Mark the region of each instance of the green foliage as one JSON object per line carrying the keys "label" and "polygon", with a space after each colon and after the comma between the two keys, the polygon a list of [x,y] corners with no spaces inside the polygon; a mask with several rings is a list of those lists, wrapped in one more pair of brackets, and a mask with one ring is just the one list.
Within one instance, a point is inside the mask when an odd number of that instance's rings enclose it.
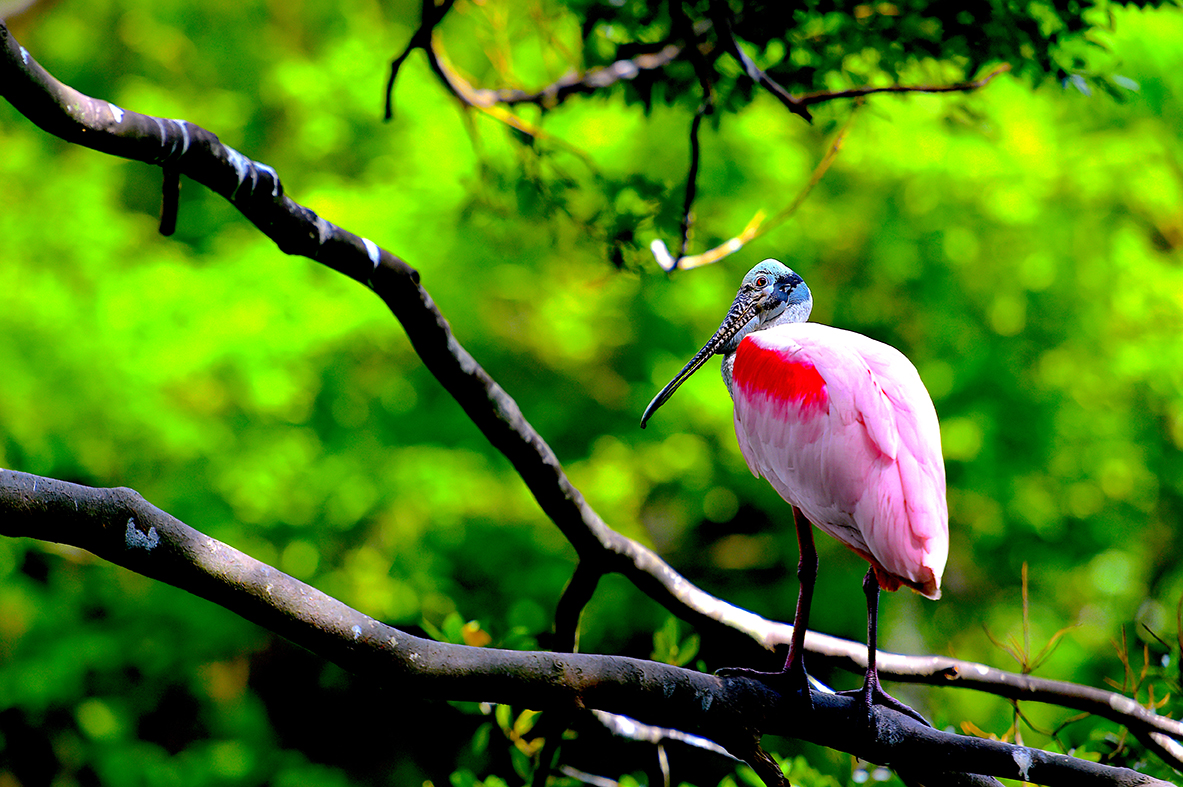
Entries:
{"label": "green foliage", "polygon": [[[715,40],[719,25],[713,7],[726,8],[732,15],[729,26],[751,59],[792,92],[809,92],[906,81],[920,70],[945,82],[971,78],[985,63],[1009,62],[1028,79],[1079,77],[1087,83],[1109,84],[1097,33],[1113,30],[1113,13],[1122,3],[1065,1],[1009,3],[991,0],[955,3],[905,2],[811,2],[789,5],[773,0],[723,3],[713,0],[674,4],[627,0],[611,3],[571,0],[564,3],[541,4],[535,14],[508,15],[500,5],[472,13],[474,19],[455,20],[451,30],[471,36],[481,29],[492,44],[463,63],[484,84],[552,81],[570,66],[553,53],[580,47],[587,65],[605,65],[680,37],[687,24],[712,21],[715,29],[701,36],[712,44],[703,57],[718,74],[717,104],[733,111],[744,109],[759,94],[738,63],[720,55],[728,48]],[[681,62],[662,75],[642,74],[623,85],[628,99],[695,106],[702,99],[697,75],[690,62]],[[552,45],[548,51],[507,58],[508,42],[537,35]],[[558,8],[565,6],[583,22],[577,29]],[[681,8],[686,21],[671,18],[671,6]]]}
{"label": "green foliage", "polygon": [[653,649],[649,659],[677,666],[684,666],[689,664],[699,652],[700,640],[698,634],[691,634],[683,639],[679,636],[679,620],[670,615],[663,626],[653,633]]}
{"label": "green foliage", "polygon": [[[379,121],[387,66],[418,24],[419,3],[195,4],[123,1],[54,3],[13,21],[13,34],[62,81],[131,109],[194,121],[279,171],[291,197],[409,260],[472,355],[513,395],[591,504],[619,531],[648,543],[704,589],[769,617],[791,617],[796,549],[786,505],[742,464],[723,386],[706,374],[687,384],[643,433],[636,426],[642,408],[718,324],[744,270],[766,255],[784,259],[811,283],[818,319],[893,343],[915,360],[939,408],[948,470],[953,550],[940,603],[898,593],[882,601],[885,649],[952,654],[1014,669],[1009,642],[1033,658],[1070,625],[1035,674],[1124,689],[1179,716],[1180,517],[1183,513],[1183,167],[1183,15],[1180,10],[1061,4],[943,4],[806,4],[788,23],[776,9],[746,4],[735,31],[756,62],[793,90],[957,81],[1000,59],[1017,69],[980,92],[822,104],[808,127],[721,58],[720,112],[704,127],[693,252],[736,235],[759,209],[771,214],[789,204],[853,111],[851,128],[836,162],[792,219],[719,265],[667,277],[655,271],[647,244],[676,239],[698,83],[688,63],[525,118],[546,134],[529,144],[487,116],[457,109],[416,53],[398,79],[394,122]],[[378,617],[453,641],[531,648],[546,633],[575,556],[515,476],[420,364],[388,313],[371,293],[305,260],[286,258],[224,203],[186,182],[177,237],[156,235],[160,172],[54,141],[3,104],[0,115],[0,466],[99,485],[129,485],[177,517]],[[210,604],[59,547],[4,540],[0,547],[0,778],[32,783],[521,784],[533,762],[510,739],[526,708],[491,711],[390,697],[380,730],[351,720],[376,692]],[[541,86],[582,61],[603,64],[669,34],[668,4],[459,3],[439,31],[450,57],[479,85]],[[937,723],[1147,768],[1162,767],[1112,725],[1053,709],[956,692],[905,687],[898,692]],[[585,617],[580,648],[714,668],[732,663],[622,581],[607,579]],[[813,621],[826,633],[862,639],[861,560],[819,537],[822,565]],[[777,741],[797,785],[850,784],[850,758]],[[653,783],[643,765],[623,754],[609,776]],[[857,677],[820,675],[843,689]]]}
{"label": "green foliage", "polygon": [[[805,757],[784,758],[774,755],[774,758],[789,781],[795,787],[838,787],[847,782],[841,782],[833,776],[821,772],[811,765]],[[762,787],[764,784],[750,767],[742,766],[737,769],[734,777],[728,776],[720,783],[720,787]],[[882,784],[890,776],[884,769],[880,769],[874,775],[875,783]],[[865,768],[858,768],[863,772],[853,779],[852,783],[865,783],[870,775]]]}

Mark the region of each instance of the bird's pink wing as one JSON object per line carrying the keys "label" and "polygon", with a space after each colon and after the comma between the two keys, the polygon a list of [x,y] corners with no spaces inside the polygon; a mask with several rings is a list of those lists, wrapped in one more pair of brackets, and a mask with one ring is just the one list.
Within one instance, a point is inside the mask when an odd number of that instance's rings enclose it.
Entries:
{"label": "bird's pink wing", "polygon": [[937,420],[931,401],[912,364],[896,350],[861,335],[813,323],[782,325],[748,335],[739,346],[732,371],[736,434],[743,454],[752,473],[767,478],[785,500],[800,508],[812,522],[874,563],[886,588],[905,583],[932,597],[937,596],[948,548],[944,471]]}

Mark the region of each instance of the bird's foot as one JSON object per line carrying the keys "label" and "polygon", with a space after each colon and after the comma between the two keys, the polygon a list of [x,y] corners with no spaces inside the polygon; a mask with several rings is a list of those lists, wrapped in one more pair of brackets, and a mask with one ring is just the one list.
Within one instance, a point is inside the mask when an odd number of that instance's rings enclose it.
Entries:
{"label": "bird's foot", "polygon": [[840,696],[851,696],[861,699],[861,704],[864,706],[869,726],[874,726],[871,714],[872,705],[880,705],[905,715],[928,727],[933,727],[920,713],[888,694],[880,685],[877,676],[869,675],[863,686],[858,689],[836,692]]}
{"label": "bird's foot", "polygon": [[722,678],[746,678],[760,682],[782,695],[795,695],[803,698],[812,706],[812,695],[807,676],[803,667],[796,667],[789,666],[780,671],[767,672],[741,667],[726,667],[718,670],[713,674]]}

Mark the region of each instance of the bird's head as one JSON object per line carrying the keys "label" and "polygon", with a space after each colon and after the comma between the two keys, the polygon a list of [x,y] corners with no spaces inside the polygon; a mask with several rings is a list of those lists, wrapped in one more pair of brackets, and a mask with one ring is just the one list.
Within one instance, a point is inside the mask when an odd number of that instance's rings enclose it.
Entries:
{"label": "bird's head", "polygon": [[808,319],[813,303],[811,292],[800,276],[777,260],[766,259],[755,266],[746,274],[727,316],[715,335],[730,334],[714,352],[724,354],[735,351],[739,343],[747,333],[787,322],[803,322]]}
{"label": "bird's head", "polygon": [[655,411],[669,399],[677,388],[706,362],[712,355],[733,353],[747,333],[777,324],[792,322],[805,322],[812,308],[812,294],[800,276],[777,260],[766,259],[755,266],[746,274],[734,300],[719,329],[677,376],[659,392],[646,409],[641,420],[642,429]]}

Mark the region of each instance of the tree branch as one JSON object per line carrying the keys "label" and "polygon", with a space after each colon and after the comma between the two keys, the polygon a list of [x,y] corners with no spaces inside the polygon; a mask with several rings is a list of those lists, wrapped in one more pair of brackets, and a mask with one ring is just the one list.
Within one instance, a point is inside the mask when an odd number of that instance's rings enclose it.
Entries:
{"label": "tree branch", "polygon": [[420,27],[415,31],[403,52],[392,61],[385,93],[385,119],[389,121],[393,118],[393,92],[396,79],[402,65],[413,50],[419,47],[430,54],[433,31],[453,5],[456,0],[445,0],[438,8],[432,0],[423,0],[422,5]]}
{"label": "tree branch", "polygon": [[[24,115],[49,133],[100,151],[156,165],[172,167],[226,198],[286,253],[303,255],[361,282],[378,294],[399,320],[421,359],[489,440],[509,460],[544,510],[584,560],[620,573],[675,614],[709,634],[743,633],[768,650],[790,639],[792,627],[767,620],[715,598],[685,580],[652,552],[609,528],[568,480],[552,450],[528,423],[515,403],[459,344],[412,267],[371,241],[338,227],[285,196],[277,172],[221,143],[215,134],[187,122],[142,115],[84,95],[53,79],[0,23],[0,93]],[[881,675],[937,685],[962,685],[1010,697],[1048,701],[1097,713],[1127,725],[1137,735],[1159,742],[1154,751],[1177,753],[1178,745],[1165,736],[1183,739],[1183,724],[1160,717],[1117,694],[1032,678],[947,659],[909,657],[880,652]],[[838,660],[839,665],[861,672],[865,657],[865,646],[810,632],[805,642],[812,652]],[[151,542],[150,529],[142,535]]]}
{"label": "tree branch", "polygon": [[[662,68],[678,57],[683,50],[683,46],[671,43],[663,45],[651,52],[644,52],[631,58],[620,59],[606,66],[581,72],[574,70],[549,85],[534,91],[507,88],[495,90],[475,87],[451,65],[434,30],[455,0],[448,0],[438,9],[431,0],[424,0],[421,24],[402,53],[393,60],[386,90],[386,120],[393,116],[393,88],[399,70],[413,49],[421,49],[426,53],[430,67],[447,89],[466,106],[488,109],[498,105],[509,106],[532,104],[544,109],[553,108],[573,95],[594,93],[619,81],[633,79],[642,71]],[[708,22],[691,29],[699,34],[709,28]]]}
{"label": "tree branch", "polygon": [[174,234],[179,210],[180,184],[180,172],[173,166],[163,166],[161,218],[159,224],[159,233],[166,237]]}
{"label": "tree branch", "polygon": [[797,98],[802,104],[810,105],[843,98],[856,98],[877,93],[917,93],[969,92],[985,86],[996,77],[1011,70],[1010,63],[1004,63],[979,79],[948,85],[922,85],[918,86],[898,85],[854,88],[840,91],[821,91],[803,94]]}
{"label": "tree branch", "polygon": [[714,112],[715,96],[712,79],[713,73],[698,44],[698,33],[686,12],[681,0],[668,0],[673,29],[683,37],[702,93],[702,100],[694,115],[689,134],[690,158],[680,222],[678,260],[687,254],[694,219],[693,208],[697,190],[697,180],[701,156],[699,133],[703,117]]}
{"label": "tree branch", "polygon": [[452,93],[467,105],[482,108],[498,105],[510,106],[532,104],[544,109],[553,108],[573,95],[590,94],[623,80],[632,80],[642,71],[661,68],[673,61],[682,52],[682,46],[670,43],[653,53],[643,53],[631,58],[618,60],[608,65],[583,72],[571,72],[552,83],[536,91],[504,88],[495,90],[475,87],[460,75],[435,48],[428,56],[434,60],[433,67]]}
{"label": "tree branch", "polygon": [[[852,113],[827,148],[827,152],[814,170],[810,178],[789,204],[770,219],[766,219],[766,213],[762,210],[758,211],[739,234],[704,252],[687,256],[688,237],[692,212],[693,189],[688,185],[681,229],[681,252],[676,258],[669,253],[664,241],[657,239],[652,242],[650,248],[660,267],[668,274],[678,270],[687,270],[715,263],[741,250],[744,246],[783,223],[796,212],[830,167],[842,147],[856,114]],[[696,122],[692,129],[692,162],[689,180],[691,185],[697,169],[698,152],[697,123],[700,116],[695,115]]]}
{"label": "tree branch", "polygon": [[437,7],[432,0],[424,0],[421,24],[402,53],[393,60],[386,90],[386,120],[393,116],[393,87],[401,66],[414,49],[422,49],[427,56],[429,65],[446,88],[465,105],[482,109],[530,103],[549,110],[575,94],[590,94],[623,80],[634,79],[641,71],[660,69],[688,52],[700,83],[705,86],[705,104],[712,105],[710,69],[703,55],[714,47],[708,43],[700,43],[699,37],[714,27],[725,51],[732,55],[752,81],[764,88],[794,114],[811,121],[809,106],[839,99],[856,98],[878,93],[917,93],[968,92],[983,87],[999,75],[1011,70],[1010,64],[1004,63],[979,79],[946,85],[896,85],[810,92],[798,95],[788,91],[752,60],[733,33],[730,21],[730,12],[724,3],[711,2],[710,19],[691,22],[679,0],[670,0],[670,13],[675,32],[683,38],[683,44],[667,43],[654,51],[618,60],[607,66],[582,72],[574,70],[547,86],[531,91],[510,88],[496,89],[478,88],[458,73],[445,56],[435,30],[455,0],[448,0]]}
{"label": "tree branch", "polygon": [[724,2],[712,0],[710,7],[713,23],[727,50],[740,64],[751,79],[763,87],[776,98],[791,112],[798,115],[808,122],[812,120],[812,116],[801,99],[791,94],[752,61],[733,34],[729,17],[730,11]]}
{"label": "tree branch", "polygon": [[1169,787],[1165,782],[1129,770],[1000,742],[936,731],[890,709],[874,706],[870,728],[857,698],[814,692],[811,704],[796,695],[780,695],[758,682],[743,678],[728,679],[648,661],[616,656],[514,651],[440,643],[416,637],[386,625],[289,576],[187,526],[127,488],[99,489],[7,470],[0,470],[0,534],[69,544],[87,550],[111,562],[205,598],[279,634],[366,679],[431,698],[509,703],[540,709],[584,708],[626,715],[658,727],[670,727],[706,737],[743,756],[750,752],[763,732],[785,735],[850,753],[869,762],[890,764],[917,778],[946,780],[946,774],[986,774],[1041,784]]}
{"label": "tree branch", "polygon": [[577,565],[571,579],[565,587],[556,607],[554,630],[555,640],[552,644],[552,649],[561,652],[576,652],[578,644],[578,626],[581,613],[593,596],[599,581],[604,573],[602,569],[592,566],[589,562],[581,560]]}

